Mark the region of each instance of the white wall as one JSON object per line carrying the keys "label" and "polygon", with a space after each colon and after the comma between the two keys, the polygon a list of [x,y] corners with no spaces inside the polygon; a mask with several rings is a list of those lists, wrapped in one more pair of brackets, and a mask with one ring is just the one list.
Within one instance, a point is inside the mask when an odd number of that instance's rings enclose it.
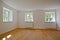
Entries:
{"label": "white wall", "polygon": [[56,29],[56,22],[54,23],[47,23],[45,22],[44,13],[46,11],[40,10],[36,10],[31,12],[33,12],[33,14],[34,22],[30,22],[30,23],[24,21],[25,19],[25,13],[27,12],[23,11],[20,11],[18,15],[19,15],[19,20],[18,18],[19,22],[18,25],[19,23],[19,28],[29,28],[42,29]]}
{"label": "white wall", "polygon": [[25,13],[24,15],[25,11],[19,11],[18,18],[18,22],[19,28],[31,28],[32,27],[32,23],[30,22],[31,23],[25,22]]}
{"label": "white wall", "polygon": [[[6,3],[0,2],[0,15],[1,16],[0,19],[2,22],[0,23],[0,28],[2,29],[0,30],[0,34],[10,31],[14,29],[17,28],[17,11],[15,9],[5,4]],[[2,19],[3,17],[2,15],[3,13],[2,12],[3,10],[2,9],[4,7],[8,8],[9,9],[13,11],[13,22],[3,22],[2,20],[4,19]],[[1,26],[2,23],[2,26]],[[2,4],[2,5],[1,5]],[[1,6],[2,6],[2,7]]]}
{"label": "white wall", "polygon": [[0,1],[0,35],[2,32],[2,4],[1,0]]}
{"label": "white wall", "polygon": [[57,29],[60,30],[60,8],[58,8],[56,12],[57,14],[56,13],[57,17]]}
{"label": "white wall", "polygon": [[[45,16],[44,12],[46,11],[48,10],[38,10],[34,11],[34,28],[43,29],[56,29],[56,21],[55,23],[51,22],[53,23],[49,23],[45,22]],[[53,12],[54,11],[56,10],[52,10]],[[51,11],[51,10],[49,10],[47,11],[50,11]]]}

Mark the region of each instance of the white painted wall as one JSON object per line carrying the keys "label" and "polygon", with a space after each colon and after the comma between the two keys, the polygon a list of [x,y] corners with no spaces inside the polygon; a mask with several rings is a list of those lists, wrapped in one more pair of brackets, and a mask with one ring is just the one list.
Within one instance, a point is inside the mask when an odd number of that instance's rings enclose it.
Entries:
{"label": "white painted wall", "polygon": [[32,27],[32,23],[30,22],[31,23],[25,22],[25,11],[19,11],[18,18],[18,22],[19,28],[31,28]]}
{"label": "white painted wall", "polygon": [[[11,7],[0,1],[0,21],[2,22],[0,23],[0,28],[2,29],[0,30],[0,34],[10,31],[14,29],[17,28],[17,11]],[[2,11],[3,11],[2,8],[5,7],[13,11],[13,22],[4,22],[2,21],[3,19],[2,18],[4,17],[2,15],[3,14]],[[1,26],[2,23],[2,26]],[[3,4],[1,5],[1,4]],[[2,6],[2,7],[1,7]]]}
{"label": "white painted wall", "polygon": [[[33,12],[33,14],[34,22],[29,22],[31,23],[25,22],[25,13],[27,12],[23,11],[19,11],[19,15],[18,13],[19,17],[19,20],[18,18],[19,22],[18,25],[19,23],[19,28],[28,28],[26,27],[30,28],[41,29],[56,29],[56,22],[54,23],[47,23],[45,22],[44,13],[46,11],[40,10],[31,11]],[[51,10],[50,9],[50,11],[51,11]]]}
{"label": "white painted wall", "polygon": [[2,32],[2,4],[1,0],[0,1],[0,35]]}
{"label": "white painted wall", "polygon": [[57,29],[60,30],[60,8],[58,8],[56,12],[57,14],[56,13],[57,17]]}
{"label": "white painted wall", "polygon": [[[35,12],[34,10],[34,28],[37,29],[35,28],[42,29],[56,29],[56,21],[55,23],[51,22],[53,23],[49,23],[45,22],[45,13],[47,10],[36,10]],[[49,11],[56,11],[54,10],[48,10]]]}
{"label": "white painted wall", "polygon": [[14,8],[18,10],[26,11],[30,11],[40,9],[52,9],[59,8],[60,6],[59,6],[60,4],[60,0],[1,0],[4,2]]}

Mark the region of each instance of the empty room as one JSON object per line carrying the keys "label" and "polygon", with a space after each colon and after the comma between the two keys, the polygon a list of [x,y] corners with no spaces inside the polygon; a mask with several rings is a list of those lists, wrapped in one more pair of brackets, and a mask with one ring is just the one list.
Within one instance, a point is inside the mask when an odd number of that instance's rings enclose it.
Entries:
{"label": "empty room", "polygon": [[0,40],[60,40],[60,0],[0,0]]}

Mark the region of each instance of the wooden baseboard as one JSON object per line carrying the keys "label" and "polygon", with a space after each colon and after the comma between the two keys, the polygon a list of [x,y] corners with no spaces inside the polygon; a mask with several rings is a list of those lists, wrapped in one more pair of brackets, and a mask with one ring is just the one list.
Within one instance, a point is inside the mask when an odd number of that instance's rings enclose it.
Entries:
{"label": "wooden baseboard", "polygon": [[24,29],[35,30],[58,30],[56,29],[44,29],[32,28],[16,28],[19,29]]}

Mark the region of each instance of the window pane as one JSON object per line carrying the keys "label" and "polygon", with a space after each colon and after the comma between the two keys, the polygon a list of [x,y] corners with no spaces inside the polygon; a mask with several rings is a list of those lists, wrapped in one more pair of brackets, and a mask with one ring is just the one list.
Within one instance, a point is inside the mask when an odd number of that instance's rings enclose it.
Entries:
{"label": "window pane", "polygon": [[33,17],[32,13],[26,13],[25,16],[25,21],[29,21],[27,22],[33,21]]}
{"label": "window pane", "polygon": [[9,14],[9,21],[13,21],[13,17],[12,10]]}
{"label": "window pane", "polygon": [[8,11],[7,10],[3,10],[3,21],[8,21]]}
{"label": "window pane", "polygon": [[11,10],[4,8],[3,9],[3,22],[8,22],[12,21],[12,16],[13,18],[12,11]]}
{"label": "window pane", "polygon": [[48,21],[49,17],[49,16],[46,12],[45,16],[45,20]]}
{"label": "window pane", "polygon": [[55,22],[55,12],[46,12],[45,15],[45,21],[48,22]]}
{"label": "window pane", "polygon": [[9,19],[9,15],[7,10],[6,12],[6,16],[5,14],[6,20],[7,22]]}

